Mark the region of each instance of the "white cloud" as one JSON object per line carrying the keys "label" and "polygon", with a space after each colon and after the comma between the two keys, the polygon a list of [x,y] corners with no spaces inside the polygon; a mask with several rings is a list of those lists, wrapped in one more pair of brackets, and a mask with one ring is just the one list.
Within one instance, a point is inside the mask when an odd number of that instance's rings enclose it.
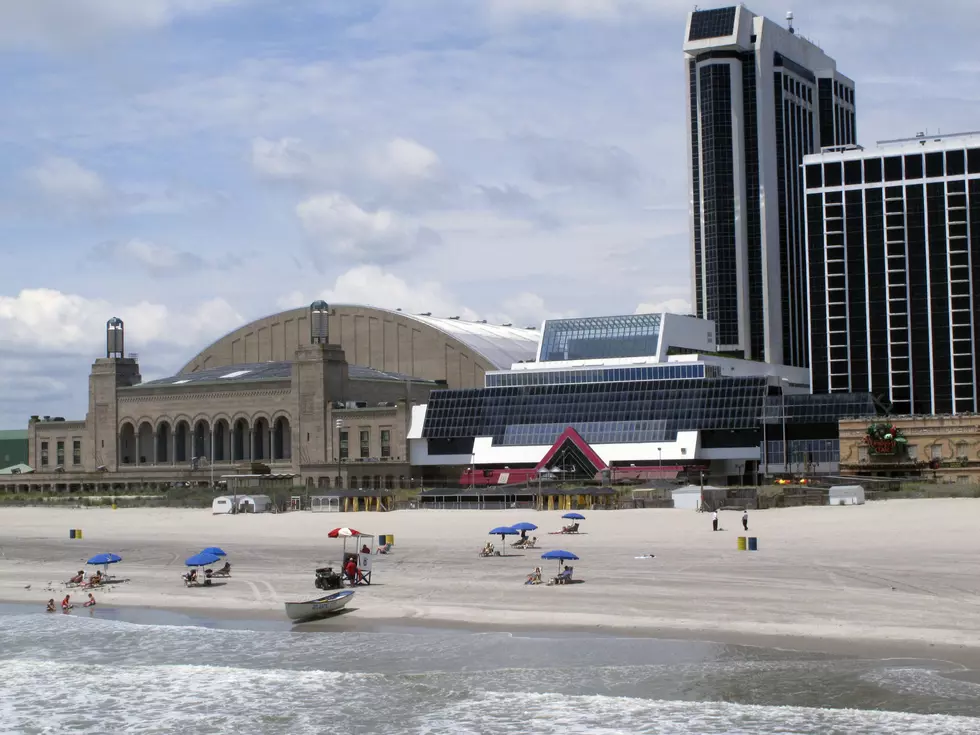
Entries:
{"label": "white cloud", "polygon": [[210,267],[210,263],[198,255],[167,245],[140,239],[131,239],[127,241],[105,243],[94,249],[93,256],[101,261],[109,260],[122,264],[135,266],[154,276],[165,276],[188,275]]}
{"label": "white cloud", "polygon": [[409,184],[439,178],[442,174],[442,163],[436,152],[414,140],[398,137],[385,141],[360,145],[352,149],[327,151],[299,138],[286,136],[275,140],[259,137],[253,139],[251,145],[251,163],[256,172],[265,177],[272,179],[341,186],[352,178],[367,178],[376,183]]}
{"label": "white cloud", "polygon": [[232,4],[238,0],[4,0],[0,5],[0,46],[56,48],[91,41],[111,34],[151,30],[165,26],[182,16],[204,13],[217,7]]}
{"label": "white cloud", "polygon": [[282,310],[310,304],[314,299],[323,299],[330,303],[361,304],[413,313],[431,312],[433,316],[444,317],[456,316],[473,321],[484,319],[496,324],[511,323],[521,326],[538,326],[545,319],[572,315],[550,309],[539,295],[526,291],[506,299],[496,308],[488,308],[485,313],[466,305],[441,284],[433,280],[417,281],[396,275],[376,265],[363,265],[351,269],[339,276],[331,287],[318,293],[293,291],[280,298],[277,303]]}
{"label": "white cloud", "polygon": [[432,150],[413,140],[402,138],[396,138],[375,149],[370,149],[365,152],[365,159],[369,169],[379,181],[392,180],[398,182],[409,182],[434,179],[440,175],[441,162],[438,155]]}
{"label": "white cloud", "polygon": [[684,298],[671,298],[660,301],[648,303],[642,303],[638,305],[634,313],[639,314],[667,312],[686,315],[692,313],[692,309],[690,301]]}
{"label": "white cloud", "polygon": [[[629,11],[666,12],[674,10],[680,3],[667,0],[489,0],[489,8],[492,14],[507,19],[519,18],[526,16],[553,16],[569,18],[575,20],[593,20],[608,21],[620,19]],[[694,8],[691,4],[685,3],[683,7]]]}
{"label": "white cloud", "polygon": [[26,172],[27,179],[45,196],[58,204],[72,207],[89,206],[102,206],[108,202],[110,194],[107,185],[99,174],[84,167],[72,159],[54,156],[50,156]]}
{"label": "white cloud", "polygon": [[390,210],[382,209],[371,211],[362,208],[339,191],[316,195],[301,202],[296,206],[296,212],[305,231],[320,253],[362,262],[382,262],[402,259],[433,243],[439,237],[434,232],[412,225]]}
{"label": "white cloud", "polygon": [[324,154],[310,147],[302,139],[286,137],[274,140],[259,137],[252,140],[251,149],[251,163],[254,170],[262,176],[276,180],[288,180],[306,182],[315,182],[328,177],[329,171],[335,164]]}
{"label": "white cloud", "polygon": [[492,314],[487,320],[496,323],[512,323],[519,326],[533,326],[538,327],[545,320],[572,316],[572,313],[557,311],[549,308],[544,299],[540,295],[529,292],[522,292],[514,296],[505,299],[502,304],[500,313]]}
{"label": "white cloud", "polygon": [[102,354],[105,324],[110,317],[117,316],[125,321],[127,347],[155,346],[185,349],[203,345],[244,322],[242,316],[224,299],[213,299],[199,303],[189,309],[175,310],[165,305],[145,301],[133,304],[115,304],[103,299],[92,298],[45,288],[22,290],[15,296],[0,296],[0,342],[8,353],[80,355],[92,357]]}

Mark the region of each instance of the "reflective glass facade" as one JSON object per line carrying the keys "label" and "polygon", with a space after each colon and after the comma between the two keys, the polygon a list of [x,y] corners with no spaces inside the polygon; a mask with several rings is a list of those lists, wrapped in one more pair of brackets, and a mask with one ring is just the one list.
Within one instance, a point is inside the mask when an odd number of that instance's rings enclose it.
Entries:
{"label": "reflective glass facade", "polygon": [[764,414],[770,432],[778,432],[784,422],[795,434],[817,425],[834,427],[841,417],[872,416],[880,412],[869,394],[780,395],[765,376],[600,383],[533,385],[438,391],[431,393],[421,436],[433,440],[453,440],[491,436],[495,445],[551,445],[567,427],[573,427],[591,444],[675,441],[679,431],[706,431],[728,436],[728,432],[747,432],[752,435],[744,440],[750,445],[760,441]]}
{"label": "reflective glass facade", "polygon": [[[809,359],[804,190],[800,167],[804,156],[824,146],[846,146],[855,140],[855,95],[852,83],[836,72],[836,62],[799,37],[741,7],[692,12],[686,50],[691,173],[691,218],[696,316],[715,320],[718,349],[748,359],[806,367]],[[726,29],[730,12],[736,29],[753,28],[750,36],[740,31],[734,38],[716,31]],[[775,284],[768,274],[779,274]]]}
{"label": "reflective glass facade", "polygon": [[552,444],[566,427],[574,427],[588,443],[618,443],[639,441],[674,440],[679,430],[750,429],[758,427],[763,402],[768,385],[764,377],[716,378],[618,383],[534,386],[437,391],[430,395],[422,436],[431,439],[491,436],[496,444],[526,444],[528,436],[534,436],[534,444]]}
{"label": "reflective glass facade", "polygon": [[811,378],[814,392],[869,391],[890,403],[894,414],[972,413],[980,410],[980,320],[976,312],[980,291],[980,136],[950,136],[938,145],[930,140],[854,154],[826,154],[808,159],[805,166],[812,355]]}
{"label": "reflective glass facade", "polygon": [[629,357],[653,356],[658,354],[662,314],[639,314],[624,316],[595,317],[547,320],[543,333],[539,361],[558,361]]}
{"label": "reflective glass facade", "polygon": [[[487,373],[485,379],[486,387],[498,387],[592,383],[703,378],[706,373],[706,365],[699,363],[694,364],[668,364],[638,367],[607,368],[555,371],[523,371]],[[708,366],[707,370],[708,374],[719,372],[717,366]]]}

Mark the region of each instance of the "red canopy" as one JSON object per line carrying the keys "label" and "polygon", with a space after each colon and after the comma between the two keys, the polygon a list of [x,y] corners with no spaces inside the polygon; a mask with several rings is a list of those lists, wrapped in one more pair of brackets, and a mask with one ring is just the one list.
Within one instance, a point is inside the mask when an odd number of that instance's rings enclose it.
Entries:
{"label": "red canopy", "polygon": [[364,535],[357,530],[345,527],[340,527],[332,530],[327,533],[329,538],[348,537],[356,537]]}

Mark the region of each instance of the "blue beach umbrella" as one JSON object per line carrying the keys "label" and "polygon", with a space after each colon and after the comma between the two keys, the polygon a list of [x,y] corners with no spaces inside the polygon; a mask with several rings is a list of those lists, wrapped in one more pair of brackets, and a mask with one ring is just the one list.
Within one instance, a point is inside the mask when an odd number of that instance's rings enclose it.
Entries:
{"label": "blue beach umbrella", "polygon": [[489,535],[501,535],[501,542],[503,542],[505,536],[510,535],[518,535],[519,532],[515,529],[516,528],[503,526],[492,529],[489,533]]}
{"label": "blue beach umbrella", "polygon": [[559,561],[559,570],[561,567],[561,563],[564,561],[579,560],[578,556],[571,552],[563,550],[550,550],[541,555],[541,559],[554,559]]}
{"label": "blue beach umbrella", "polygon": [[519,522],[512,526],[513,529],[519,531],[533,531],[539,529],[535,524],[528,522]]}
{"label": "blue beach umbrella", "polygon": [[217,563],[221,559],[216,555],[202,552],[191,557],[185,560],[185,565],[189,567],[202,567]]}
{"label": "blue beach umbrella", "polygon": [[210,554],[215,556],[222,557],[227,556],[227,553],[220,548],[215,546],[211,546],[202,550],[201,554]]}
{"label": "blue beach umbrella", "polygon": [[575,512],[569,512],[562,516],[563,519],[576,520],[585,520],[585,518],[582,514]]}
{"label": "blue beach umbrella", "polygon": [[108,576],[108,565],[123,561],[121,557],[115,554],[109,553],[103,553],[92,557],[85,563],[89,565],[103,566],[105,575]]}

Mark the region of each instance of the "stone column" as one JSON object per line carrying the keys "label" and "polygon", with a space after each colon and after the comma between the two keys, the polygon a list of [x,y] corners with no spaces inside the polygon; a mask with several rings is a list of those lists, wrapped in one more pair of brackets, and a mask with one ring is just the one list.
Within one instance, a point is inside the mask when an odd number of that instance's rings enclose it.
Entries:
{"label": "stone column", "polygon": [[150,456],[150,464],[154,466],[157,464],[158,435],[158,430],[155,426],[152,432],[152,442]]}

